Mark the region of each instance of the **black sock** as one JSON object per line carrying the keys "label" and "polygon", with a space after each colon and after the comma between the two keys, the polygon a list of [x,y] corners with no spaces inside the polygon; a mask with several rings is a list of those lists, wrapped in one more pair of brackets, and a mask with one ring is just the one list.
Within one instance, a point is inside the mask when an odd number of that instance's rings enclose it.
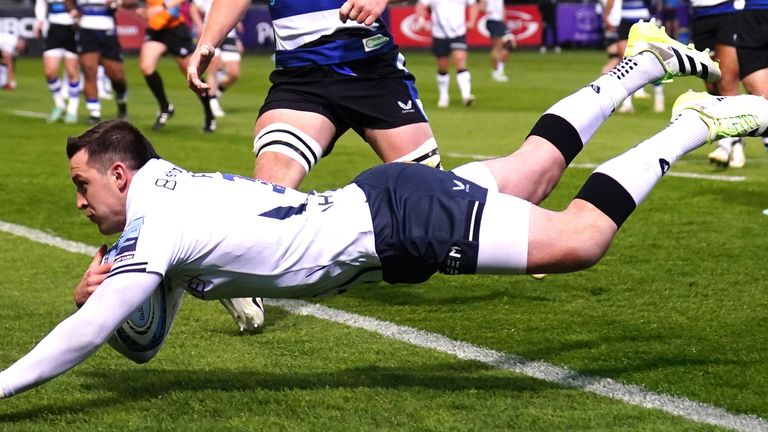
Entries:
{"label": "black sock", "polygon": [[144,77],[147,84],[157,101],[159,105],[162,112],[168,112],[169,108],[169,103],[165,93],[164,88],[163,82],[161,76],[156,71],[151,74]]}

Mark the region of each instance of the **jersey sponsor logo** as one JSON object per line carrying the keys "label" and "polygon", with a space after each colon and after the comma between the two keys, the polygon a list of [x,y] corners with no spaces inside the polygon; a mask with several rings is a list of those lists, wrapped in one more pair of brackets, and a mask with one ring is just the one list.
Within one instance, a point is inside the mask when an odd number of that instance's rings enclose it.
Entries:
{"label": "jersey sponsor logo", "polygon": [[366,52],[372,51],[379,48],[384,45],[389,41],[389,38],[380,34],[379,34],[366,38],[362,39],[363,44]]}

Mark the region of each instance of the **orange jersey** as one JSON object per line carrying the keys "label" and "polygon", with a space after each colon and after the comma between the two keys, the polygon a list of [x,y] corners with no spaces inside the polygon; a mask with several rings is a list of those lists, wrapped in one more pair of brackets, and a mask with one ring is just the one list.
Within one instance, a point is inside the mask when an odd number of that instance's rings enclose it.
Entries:
{"label": "orange jersey", "polygon": [[[168,30],[176,27],[184,22],[183,16],[180,14],[179,7],[177,6],[169,9],[164,9],[160,12],[152,15],[148,15],[148,26],[154,30]],[[147,9],[158,6],[164,7],[164,0],[147,0],[146,3]]]}

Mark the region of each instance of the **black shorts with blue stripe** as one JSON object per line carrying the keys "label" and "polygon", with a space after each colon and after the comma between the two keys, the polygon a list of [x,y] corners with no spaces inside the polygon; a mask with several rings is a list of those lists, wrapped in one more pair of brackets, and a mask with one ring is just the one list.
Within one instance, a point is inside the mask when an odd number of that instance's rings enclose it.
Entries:
{"label": "black shorts with blue stripe", "polygon": [[376,251],[382,264],[383,278],[388,283],[416,283],[425,281],[436,272],[451,274],[474,274],[477,268],[479,228],[487,195],[487,189],[454,174],[418,164],[400,163],[390,163],[371,168],[352,180],[365,193],[372,216]]}

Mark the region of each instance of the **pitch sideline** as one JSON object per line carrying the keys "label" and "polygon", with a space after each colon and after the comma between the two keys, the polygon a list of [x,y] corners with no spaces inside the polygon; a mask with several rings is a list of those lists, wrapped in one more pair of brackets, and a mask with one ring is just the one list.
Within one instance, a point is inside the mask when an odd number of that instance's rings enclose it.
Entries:
{"label": "pitch sideline", "polygon": [[[282,308],[294,314],[322,319],[373,332],[389,338],[452,355],[460,359],[480,362],[498,368],[566,387],[580,389],[594,394],[619,400],[632,405],[658,410],[693,421],[741,431],[768,431],[768,421],[756,416],[731,413],[719,407],[661,393],[656,393],[635,385],[624,384],[611,379],[581,374],[566,368],[540,361],[531,361],[516,355],[496,351],[464,342],[451,339],[445,336],[352,313],[301,300],[279,299],[265,299],[268,305]],[[39,230],[11,223],[0,221],[0,231],[4,232],[67,251],[92,256],[98,247],[56,237]]]}

